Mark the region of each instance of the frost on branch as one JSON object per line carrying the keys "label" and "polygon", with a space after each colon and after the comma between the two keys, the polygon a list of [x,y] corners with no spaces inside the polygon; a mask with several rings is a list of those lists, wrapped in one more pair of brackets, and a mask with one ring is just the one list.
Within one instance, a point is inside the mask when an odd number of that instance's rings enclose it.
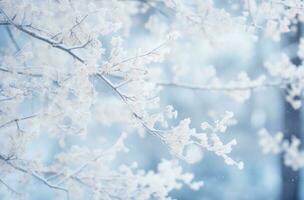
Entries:
{"label": "frost on branch", "polygon": [[[282,54],[278,60],[274,62],[267,62],[266,61],[265,66],[271,76],[272,76],[282,83],[283,86],[287,86],[286,88],[287,92],[286,97],[286,101],[289,102],[294,109],[299,109],[301,106],[301,99],[299,98],[302,94],[304,87],[304,69],[302,65],[298,66],[294,65],[290,60],[288,56],[284,54]],[[301,49],[300,47],[299,55],[301,55]]]}
{"label": "frost on branch", "polygon": [[247,15],[251,21],[252,25],[255,29],[262,29],[265,35],[271,38],[275,41],[279,41],[281,38],[281,34],[292,31],[296,28],[296,23],[304,21],[304,17],[303,12],[304,6],[303,1],[293,0],[278,0],[266,1],[246,0],[245,8],[247,8],[244,13],[244,15]]}
{"label": "frost on branch", "polygon": [[159,82],[158,84],[165,87],[174,87],[200,91],[204,91],[221,92],[231,97],[236,101],[242,103],[250,98],[251,94],[254,89],[263,89],[272,85],[266,82],[266,76],[262,75],[255,79],[251,79],[246,72],[243,71],[238,73],[236,78],[233,80],[223,81],[218,78],[216,74],[216,70],[213,66],[209,66],[200,71],[196,73],[199,77],[199,80],[197,81],[194,80],[193,83],[182,83],[183,76],[189,72],[185,70],[185,67],[175,66],[173,69],[174,76],[171,82]]}
{"label": "frost on branch", "polygon": [[263,129],[259,131],[259,143],[263,150],[263,153],[268,154],[283,154],[284,162],[285,165],[290,167],[294,170],[298,170],[304,167],[304,152],[300,151],[300,141],[297,137],[293,136],[290,141],[283,139],[283,133],[279,132],[273,136],[265,129]]}
{"label": "frost on branch", "polygon": [[219,135],[226,132],[226,129],[235,122],[232,112],[226,112],[224,116],[220,119],[215,121],[214,124],[210,124],[207,122],[202,123],[201,128],[204,132],[197,132],[195,128],[190,128],[190,119],[185,119],[180,122],[178,126],[175,127],[166,133],[164,137],[165,142],[168,144],[172,154],[173,154],[189,162],[197,162],[196,157],[192,157],[195,155],[187,154],[187,148],[191,148],[192,145],[197,146],[204,150],[210,151],[223,158],[226,164],[230,165],[234,165],[241,169],[243,168],[243,162],[238,162],[232,159],[229,155],[231,153],[233,145],[236,145],[236,140],[234,139],[229,142],[225,144],[220,138]]}
{"label": "frost on branch", "polygon": [[[96,199],[170,199],[169,194],[172,190],[179,189],[183,183],[196,190],[202,186],[202,182],[193,182],[193,174],[183,173],[181,167],[174,161],[165,160],[159,163],[157,170],[142,170],[134,164],[130,166],[125,163],[117,163],[119,155],[128,151],[125,140],[129,134],[122,133],[116,142],[110,143],[106,148],[90,130],[90,125],[97,122],[112,128],[111,136],[115,125],[127,132],[138,132],[142,135],[149,134],[159,139],[159,145],[167,144],[173,155],[192,163],[201,159],[201,149],[213,152],[224,159],[227,164],[243,168],[243,163],[234,161],[229,155],[236,140],[225,143],[220,139],[220,134],[226,132],[227,127],[231,124],[232,114],[228,112],[213,124],[202,123],[202,133],[190,128],[190,119],[181,120],[178,126],[171,128],[170,121],[178,116],[172,105],[162,106],[158,86],[156,81],[165,71],[160,63],[164,63],[175,40],[183,36],[180,32],[194,32],[208,36],[211,41],[215,42],[214,32],[222,28],[222,33],[235,30],[235,26],[242,30],[246,29],[245,19],[240,16],[234,17],[224,10],[213,7],[212,1],[200,2],[197,11],[180,1],[162,1],[169,9],[173,9],[174,15],[171,26],[164,25],[163,31],[157,37],[162,42],[154,42],[153,37],[145,38],[150,44],[137,40],[140,36],[134,38],[129,35],[138,22],[133,18],[141,13],[139,4],[144,2],[111,0],[107,1],[83,0],[75,1],[1,0],[0,5],[0,25],[7,27],[8,33],[9,45],[0,51],[0,124],[2,149],[0,153],[1,175],[4,179],[19,178],[15,183],[16,187],[26,193],[36,182],[48,188],[56,195],[56,199],[84,199],[85,194],[93,194]],[[41,153],[36,151],[35,146],[41,138],[47,138],[47,144],[59,150],[50,152],[46,146]],[[145,26],[153,34],[158,23],[152,16]],[[243,74],[237,79],[245,85],[248,81],[248,77]],[[98,127],[98,137],[106,135],[103,127]],[[98,145],[90,145],[91,140]],[[40,153],[44,155],[35,156]]]}
{"label": "frost on branch", "polygon": [[139,168],[136,162],[130,165],[122,164],[116,167],[111,166],[112,161],[116,158],[119,152],[128,150],[124,144],[124,139],[127,134],[123,134],[110,149],[103,151],[92,151],[78,147],[74,147],[69,153],[62,153],[57,157],[59,161],[56,165],[52,166],[47,173],[49,174],[57,172],[59,168],[63,173],[57,175],[61,184],[65,182],[73,193],[72,194],[78,198],[85,193],[85,189],[80,187],[81,185],[85,185],[93,195],[95,199],[111,199],[116,198],[127,199],[149,199],[153,198],[160,199],[170,199],[169,194],[170,191],[180,189],[184,183],[194,190],[198,190],[202,186],[203,182],[197,182],[193,181],[194,176],[190,173],[184,173],[176,160],[162,160],[158,165],[155,171],[152,170],[146,171]]}

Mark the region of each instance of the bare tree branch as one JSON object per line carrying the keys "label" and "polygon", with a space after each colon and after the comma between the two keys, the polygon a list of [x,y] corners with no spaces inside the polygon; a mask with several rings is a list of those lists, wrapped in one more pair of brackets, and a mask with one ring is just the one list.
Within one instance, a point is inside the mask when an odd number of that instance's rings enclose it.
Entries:
{"label": "bare tree branch", "polygon": [[22,193],[18,192],[6,183],[0,178],[0,183],[5,186],[8,190],[17,195],[22,195],[20,194]]}
{"label": "bare tree branch", "polygon": [[[71,51],[72,47],[70,48],[64,46],[56,41],[44,37],[28,30],[22,26],[14,23],[6,13],[0,8],[0,11],[5,17],[8,22],[19,30],[31,36],[32,37],[47,43],[51,45],[53,47],[61,50],[69,54],[77,60],[81,62],[81,63],[85,63],[84,59],[75,54]],[[120,97],[128,106],[131,110],[133,115],[136,119],[140,120],[141,124],[151,133],[161,138],[163,137],[158,133],[160,131],[149,128],[144,122],[143,122],[141,117],[131,109],[127,101],[127,97],[120,92],[111,82],[104,77],[104,75],[98,74],[96,75],[101,79],[115,91]],[[147,55],[148,55],[162,47],[165,44],[161,44],[161,45],[150,51],[142,55],[141,56],[141,57]],[[133,57],[122,61],[121,63],[127,62],[133,59],[138,58],[138,55],[137,57]],[[12,120],[0,126],[0,128],[6,125],[15,121],[16,120]],[[116,64],[117,65],[120,63]]]}
{"label": "bare tree branch", "polygon": [[62,179],[62,180],[57,183],[57,185],[61,185],[62,184],[72,177],[76,175],[86,168],[91,162],[95,162],[96,161],[104,155],[105,154],[101,154],[99,155],[87,162],[82,165],[67,176]]}
{"label": "bare tree branch", "polygon": [[0,71],[10,73],[16,73],[20,75],[29,76],[33,77],[40,78],[44,75],[41,74],[38,74],[28,73],[20,71],[14,72],[10,70],[4,68],[0,68]]}
{"label": "bare tree branch", "polygon": [[167,87],[172,87],[186,89],[201,91],[242,91],[259,89],[264,88],[269,88],[284,87],[286,84],[284,82],[280,81],[281,82],[263,82],[258,84],[254,83],[249,83],[248,85],[242,86],[241,86],[237,84],[230,86],[231,85],[224,86],[226,85],[214,86],[194,85],[181,83],[167,82],[157,82],[156,84],[160,86]]}
{"label": "bare tree branch", "polygon": [[148,126],[143,120],[142,117],[137,114],[132,108],[127,100],[127,97],[123,94],[120,91],[117,87],[113,85],[113,83],[107,79],[104,75],[99,74],[95,75],[102,80],[110,86],[120,98],[127,106],[130,111],[135,118],[140,122],[145,129],[153,135],[159,137],[164,143],[165,141],[163,137],[160,133],[160,132],[164,132],[163,131],[154,129],[149,127]]}
{"label": "bare tree branch", "polygon": [[82,63],[86,62],[83,60],[85,59],[83,59],[74,53],[73,53],[71,49],[66,47],[60,42],[53,40],[37,34],[36,33],[29,30],[24,27],[24,26],[16,24],[12,21],[8,15],[4,12],[2,8],[0,8],[0,11],[4,16],[9,23],[16,28],[21,31],[27,34],[32,37],[47,43],[51,45],[53,47],[61,50],[66,52],[72,56],[74,58]]}
{"label": "bare tree branch", "polygon": [[33,114],[35,115],[31,115],[26,117],[18,118],[8,121],[1,125],[0,124],[0,128],[2,128],[12,123],[21,121],[36,117],[37,116],[39,115],[37,114]]}
{"label": "bare tree branch", "polygon": [[4,161],[6,164],[19,171],[22,172],[31,176],[37,180],[43,183],[50,188],[57,190],[59,190],[65,192],[66,194],[67,199],[69,200],[69,190],[63,187],[58,186],[50,183],[43,177],[42,177],[34,172],[22,167],[18,166],[14,164],[9,160],[5,159],[4,157],[0,155],[0,160]]}
{"label": "bare tree branch", "polygon": [[18,53],[21,49],[20,46],[19,46],[14,37],[12,31],[11,33],[10,27],[6,26],[6,30],[11,40],[17,51]]}

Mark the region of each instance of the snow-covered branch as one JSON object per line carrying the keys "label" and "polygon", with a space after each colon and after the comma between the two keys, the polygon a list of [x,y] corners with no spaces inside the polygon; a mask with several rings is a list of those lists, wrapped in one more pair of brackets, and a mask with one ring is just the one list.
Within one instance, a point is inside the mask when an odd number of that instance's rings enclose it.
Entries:
{"label": "snow-covered branch", "polygon": [[299,170],[303,168],[304,166],[304,152],[300,150],[300,145],[301,143],[299,138],[295,137],[295,136],[291,138],[291,141],[287,141],[289,140],[283,138],[283,133],[281,132],[276,133],[275,135],[271,135],[266,129],[263,129],[259,131],[259,143],[262,148],[264,154],[282,154],[283,156],[285,165],[290,167],[294,170]]}
{"label": "snow-covered branch", "polygon": [[201,91],[229,91],[248,90],[253,90],[267,88],[277,88],[284,87],[285,84],[284,84],[280,82],[268,82],[262,83],[264,82],[258,83],[254,83],[256,82],[251,83],[250,81],[247,85],[242,86],[242,84],[235,83],[237,84],[233,85],[224,85],[226,84],[220,85],[196,85],[180,83],[170,82],[159,82],[156,84],[161,86],[168,87],[173,87],[187,89]]}
{"label": "snow-covered branch", "polygon": [[[289,32],[294,19],[302,20],[301,5],[293,1],[241,1],[233,5],[227,2],[223,8],[212,1],[195,1],[156,0],[150,1],[128,0],[114,0],[106,1],[88,0],[70,1],[2,0],[0,4],[0,32],[6,40],[0,50],[0,151],[1,174],[0,183],[6,191],[26,196],[32,185],[46,185],[57,199],[86,199],[89,195],[93,200],[108,199],[170,199],[170,193],[185,184],[193,190],[199,190],[204,183],[195,180],[193,173],[185,173],[179,163],[190,164],[201,161],[203,151],[213,153],[227,164],[242,169],[245,165],[230,155],[237,142],[233,134],[227,143],[221,135],[228,132],[228,127],[237,123],[232,112],[228,112],[201,123],[201,128],[195,127],[197,120],[193,116],[200,116],[190,112],[183,112],[184,119],[179,119],[177,108],[183,105],[170,105],[179,101],[163,98],[162,89],[166,88],[221,92],[234,98],[239,102],[249,98],[253,91],[269,88],[282,88],[287,90],[286,100],[296,109],[300,108],[301,102],[300,98],[304,89],[303,66],[294,66],[286,55],[277,62],[264,63],[268,73],[258,76],[244,72],[231,72],[237,74],[235,78],[227,78],[225,74],[216,74],[217,63],[209,67],[208,50],[216,56],[210,59],[215,61],[225,47],[224,42],[234,37],[238,39],[239,34],[253,44],[263,33],[278,41],[282,33]],[[146,142],[151,142],[154,152],[159,144],[168,149],[171,157],[163,160],[163,155],[155,155],[155,168],[148,169],[141,163],[130,163],[120,157],[132,159],[128,147],[133,141],[132,133]],[[280,139],[277,152],[288,154],[287,164],[297,169],[302,167],[302,163],[294,164],[292,155],[299,154],[297,139],[285,146]],[[50,147],[42,145],[38,151],[35,144],[45,139]],[[298,54],[302,61],[304,46],[301,41]],[[203,115],[211,110],[202,108]],[[141,146],[142,150],[141,154],[145,154],[146,148]],[[19,179],[13,185],[11,178]],[[231,65],[242,62],[235,60]],[[186,73],[182,66],[188,66]],[[147,157],[146,162],[153,160]],[[285,12],[287,8],[292,12]]]}

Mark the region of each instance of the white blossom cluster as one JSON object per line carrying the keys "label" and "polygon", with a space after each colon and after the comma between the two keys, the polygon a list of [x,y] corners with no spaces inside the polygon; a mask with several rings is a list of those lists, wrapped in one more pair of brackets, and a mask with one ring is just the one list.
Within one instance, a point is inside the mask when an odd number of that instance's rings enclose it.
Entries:
{"label": "white blossom cluster", "polygon": [[304,18],[303,11],[304,5],[303,1],[299,0],[273,0],[267,1],[245,0],[247,9],[246,16],[247,14],[250,18],[253,26],[259,29],[263,29],[263,33],[264,33],[269,37],[276,41],[279,41],[282,33],[293,31],[296,27],[297,21],[303,22]]}
{"label": "white blossom cluster", "polygon": [[224,116],[220,120],[216,120],[213,125],[208,123],[209,122],[204,122],[200,125],[203,132],[197,132],[195,128],[190,128],[190,119],[185,119],[180,122],[178,126],[169,131],[164,137],[165,142],[169,145],[171,152],[179,157],[183,158],[189,162],[196,162],[198,158],[194,155],[190,155],[193,153],[196,153],[196,151],[187,151],[187,149],[196,146],[200,147],[204,150],[210,151],[223,158],[226,164],[231,165],[236,165],[239,169],[243,169],[243,162],[238,162],[233,160],[229,155],[232,150],[232,146],[236,145],[237,143],[235,139],[232,140],[226,144],[222,142],[219,136],[221,133],[225,133],[227,128],[235,122],[232,112],[226,112]]}
{"label": "white blossom cluster", "polygon": [[[182,16],[191,27],[201,28],[201,32],[209,41],[213,42],[212,36],[208,36],[208,28],[212,28],[205,24],[202,29],[201,25],[208,16],[214,14],[213,19],[214,20],[221,19],[221,14],[225,15],[227,20],[218,20],[222,22],[225,21],[231,27],[241,27],[250,32],[261,32],[271,38],[275,41],[279,41],[282,33],[295,32],[297,28],[297,24],[304,21],[303,14],[304,5],[302,0],[278,1],[261,1],[249,0],[245,1],[245,10],[242,16],[232,17],[223,10],[218,9],[214,7],[212,1],[205,1],[200,4],[202,9],[197,13],[190,9],[185,9],[179,1],[164,1],[165,4],[176,12],[178,17]],[[276,80],[270,82],[271,79],[263,75],[255,80],[250,80],[246,73],[240,73],[237,81],[224,82],[220,81],[216,76],[215,70],[211,70],[210,74],[203,73],[204,78],[207,76],[208,81],[203,83],[195,83],[185,84],[180,81],[181,77],[185,74],[185,68],[178,66],[175,71],[175,76],[171,82],[159,83],[163,86],[170,86],[184,88],[194,90],[200,90],[223,91],[228,95],[234,97],[237,101],[242,102],[250,97],[251,91],[256,88],[275,87],[282,88],[287,91],[286,97],[286,101],[289,102],[294,109],[299,109],[301,106],[301,99],[303,88],[303,65],[295,66],[285,54],[282,58],[273,63],[266,61],[265,66],[269,73]],[[297,169],[300,164],[296,164],[297,160],[293,155],[297,155],[296,150],[297,144],[296,139],[293,139],[290,145],[286,147],[285,161],[287,165]],[[216,27],[215,23],[211,23],[215,29],[209,33],[222,32],[229,32],[229,26],[225,29],[226,26]],[[188,135],[181,135],[179,139],[180,144],[186,144],[190,140]],[[303,61],[303,39],[301,39],[298,54],[299,58]],[[183,121],[180,127],[189,127],[189,121]],[[176,148],[174,153],[182,154],[182,148]],[[248,20],[250,23],[249,28],[247,23],[242,23]],[[213,21],[211,20],[206,20],[207,23]],[[193,28],[187,29],[191,32]],[[233,24],[238,20],[237,25]],[[301,158],[298,163],[302,163]],[[192,130],[192,134],[196,132]]]}
{"label": "white blossom cluster", "polygon": [[185,35],[199,35],[204,37],[211,43],[215,45],[220,45],[222,41],[219,36],[231,32],[236,32],[240,30],[247,31],[252,34],[252,30],[249,30],[247,22],[247,16],[241,15],[234,15],[229,12],[225,9],[217,8],[213,0],[200,1],[196,0],[192,2],[192,5],[180,0],[166,1],[168,0],[157,0],[158,2],[162,2],[172,14],[175,20],[170,26],[180,31]]}
{"label": "white blossom cluster", "polygon": [[[219,134],[225,132],[232,120],[232,113],[228,112],[213,124],[202,123],[202,134],[190,128],[190,119],[181,120],[176,127],[171,125],[171,121],[176,120],[177,112],[171,105],[162,106],[157,81],[163,69],[159,68],[160,63],[165,62],[175,41],[180,38],[184,26],[193,23],[201,26],[197,31],[201,33],[202,28],[206,27],[208,37],[212,36],[211,32],[218,28],[221,22],[231,29],[233,24],[243,26],[245,22],[229,15],[226,11],[215,8],[210,3],[200,3],[200,10],[204,10],[204,15],[192,16],[193,11],[182,2],[168,1],[159,1],[159,5],[163,3],[175,13],[176,20],[162,32],[154,31],[159,35],[151,36],[152,43],[128,42],[134,40],[130,34],[135,23],[134,16],[147,12],[141,2],[114,0],[105,1],[89,0],[72,1],[66,0],[51,1],[27,0],[2,0],[0,4],[0,25],[5,27],[10,43],[0,51],[0,124],[1,140],[0,163],[1,167],[0,182],[14,195],[13,199],[22,199],[31,198],[28,192],[37,183],[47,186],[58,199],[83,199],[87,197],[95,199],[170,199],[169,192],[180,189],[183,184],[194,190],[198,190],[202,186],[202,182],[195,182],[193,174],[183,172],[174,157],[193,163],[201,159],[201,150],[210,151],[223,158],[226,164],[243,168],[243,163],[235,161],[229,156],[236,142],[235,138],[226,144],[220,138]],[[159,163],[157,170],[143,171],[137,164],[131,165],[125,163],[116,165],[119,154],[128,153],[125,139],[133,132],[137,132],[142,136],[150,134],[159,139],[159,145],[166,145],[172,154],[173,160],[164,160]],[[77,140],[85,141],[92,137],[88,126],[94,120],[108,126],[118,124],[126,129],[113,145],[107,148],[103,147],[101,140],[97,148],[72,143]],[[43,153],[35,150],[37,144],[41,138],[47,138],[47,144],[58,146],[60,152],[52,152],[50,161],[45,162]],[[144,26],[152,32],[159,22],[152,18]],[[8,181],[13,178],[19,181]],[[200,21],[208,16],[206,21]]]}
{"label": "white blossom cluster", "polygon": [[[226,35],[231,34],[236,31],[244,32],[254,38],[260,33],[268,36],[275,41],[279,41],[282,34],[296,31],[298,22],[303,22],[304,18],[303,12],[304,8],[303,0],[276,0],[266,1],[246,0],[242,6],[236,3],[231,5],[232,10],[242,11],[233,15],[224,9],[217,8],[212,1],[195,2],[197,10],[187,6],[180,1],[163,1],[165,5],[175,12],[175,17],[179,19],[180,24],[173,27],[183,29],[182,23],[187,27],[187,34],[199,33],[203,36],[214,46],[218,46],[222,45],[220,32]],[[245,72],[238,73],[236,80],[226,81],[220,80],[216,75],[215,69],[210,71],[211,76],[204,71],[201,76],[208,77],[208,81],[185,83],[181,81],[182,76],[186,74],[182,67],[176,65],[175,76],[169,83],[160,82],[160,85],[178,87],[197,90],[221,91],[230,96],[239,102],[243,102],[249,98],[253,90],[263,88],[271,88],[275,87],[287,89],[286,100],[291,104],[294,109],[299,109],[301,105],[301,100],[297,97],[301,96],[302,90],[302,66],[296,66],[292,64],[287,56],[283,55],[279,61],[274,63],[266,62],[265,65],[270,75],[276,78],[274,82],[271,77],[261,75],[257,78],[252,80]],[[299,48],[298,56],[303,61],[303,40],[302,38]],[[182,37],[186,34],[184,31]]]}
{"label": "white blossom cluster", "polygon": [[298,170],[303,168],[304,166],[304,153],[300,149],[300,141],[297,137],[293,136],[290,141],[287,140],[283,138],[283,133],[281,132],[276,133],[275,135],[271,135],[266,129],[263,129],[259,131],[259,143],[262,148],[264,154],[281,154],[283,155],[284,163],[285,165],[290,167],[294,170]]}
{"label": "white blossom cluster", "polygon": [[[282,87],[286,88],[287,93],[286,96],[286,101],[290,103],[290,104],[294,109],[298,109],[302,106],[301,99],[302,94],[304,87],[304,69],[303,65],[297,66],[291,62],[290,58],[285,54],[282,54],[276,61],[272,62],[267,62],[265,63],[265,67],[268,71],[271,76],[277,79],[280,84],[281,82]],[[300,58],[300,59],[304,59],[303,55],[303,39],[302,39],[300,44],[299,45],[299,49],[298,54]]]}
{"label": "white blossom cluster", "polygon": [[[168,195],[171,190],[178,189],[184,184],[188,185],[192,190],[197,190],[202,186],[203,182],[193,182],[194,175],[190,173],[183,173],[181,168],[176,160],[163,160],[158,164],[157,171],[145,171],[139,168],[136,162],[130,165],[123,164],[114,169],[111,165],[112,160],[115,159],[117,153],[121,151],[127,152],[128,150],[126,146],[124,146],[124,140],[127,134],[123,134],[112,147],[104,151],[91,151],[86,148],[74,147],[69,152],[59,154],[57,157],[58,162],[49,168],[49,170],[43,173],[49,174],[49,179],[59,179],[59,185],[65,183],[68,187],[72,189],[71,193],[74,198],[83,199],[88,187],[93,193],[93,199],[111,199],[115,198],[132,199],[149,199],[153,198],[162,199],[170,199]],[[59,170],[61,174],[57,174]],[[81,187],[85,184],[85,188]]]}
{"label": "white blossom cluster", "polygon": [[[37,182],[46,186],[53,191],[57,199],[82,199],[88,196],[96,199],[171,199],[169,193],[173,190],[180,189],[183,184],[187,185],[192,189],[197,190],[202,186],[202,182],[195,182],[193,173],[184,173],[175,158],[192,163],[200,161],[203,151],[209,151],[224,159],[225,163],[242,169],[244,164],[231,158],[230,154],[237,141],[233,139],[227,143],[222,140],[220,135],[227,132],[227,128],[235,122],[232,112],[227,112],[212,123],[202,122],[200,131],[190,127],[191,122],[190,118],[179,121],[176,126],[172,125],[177,119],[177,112],[172,105],[163,105],[160,96],[161,89],[165,86],[171,86],[197,90],[223,91],[240,102],[249,98],[253,89],[272,86],[284,87],[289,84],[287,99],[296,110],[301,107],[299,98],[303,89],[303,67],[291,64],[288,57],[283,56],[279,63],[266,63],[266,67],[271,75],[280,81],[276,83],[269,83],[264,75],[252,80],[246,72],[241,72],[231,81],[223,81],[218,78],[214,67],[202,73],[206,81],[197,85],[180,83],[181,77],[185,76],[187,70],[181,70],[179,61],[175,46],[178,40],[194,39],[198,41],[205,40],[212,46],[218,48],[223,44],[226,35],[236,35],[241,32],[254,40],[260,31],[278,41],[282,33],[293,31],[296,21],[303,21],[303,2],[299,0],[258,1],[250,0],[231,4],[231,10],[218,7],[212,0],[199,1],[165,0],[142,1],[112,0],[101,1],[97,0],[50,0],[46,1],[34,0],[0,0],[0,26],[7,32],[8,44],[0,50],[0,131],[1,135],[0,168],[0,182],[14,195],[21,199],[29,196],[26,192]],[[120,154],[127,153],[127,139],[134,131],[143,137],[149,134],[159,139],[159,145],[165,145],[172,154],[173,160],[164,160],[159,163],[157,170],[141,170],[137,164],[131,165],[124,163],[115,165]],[[85,147],[72,143],[76,140],[86,141],[93,136],[88,127],[92,121],[110,127],[116,125],[123,128],[124,132],[112,146],[105,148],[99,140],[93,141],[98,143],[98,147]],[[270,151],[276,153],[284,152],[286,164],[296,169],[302,167],[301,154],[298,150],[298,139],[293,139],[291,143],[285,142],[278,136],[277,143],[270,143]],[[47,138],[49,143],[54,142],[61,151],[54,153],[50,162],[45,163],[39,154],[33,150],[41,138]],[[160,82],[165,77],[167,64],[176,73],[171,82]],[[302,39],[298,54],[304,60],[304,43]],[[6,183],[13,178],[19,179],[12,186]],[[265,138],[271,140],[270,136],[264,133]],[[145,22],[141,16],[148,16]],[[190,79],[195,76],[193,69]],[[101,138],[106,134],[100,132]]]}

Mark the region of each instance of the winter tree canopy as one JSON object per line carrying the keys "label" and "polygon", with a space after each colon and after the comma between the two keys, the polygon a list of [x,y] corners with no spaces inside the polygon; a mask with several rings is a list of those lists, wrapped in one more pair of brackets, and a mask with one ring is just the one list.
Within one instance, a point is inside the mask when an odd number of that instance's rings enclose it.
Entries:
{"label": "winter tree canopy", "polygon": [[[187,116],[175,106],[168,96],[179,96],[181,102],[190,101],[186,95],[190,93],[202,97],[190,100],[194,105],[202,99],[220,98],[224,96],[236,104],[244,104],[260,92],[276,90],[285,91],[284,99],[295,110],[301,110],[301,98],[304,87],[304,67],[293,62],[294,58],[280,48],[274,53],[262,60],[257,72],[244,67],[231,70],[233,63],[225,62],[225,70],[220,70],[215,66],[202,60],[208,56],[219,62],[223,53],[229,56],[246,54],[261,42],[277,45],[289,34],[298,33],[304,18],[304,2],[300,0],[230,0],[224,1],[206,0],[0,0],[0,36],[1,40],[0,59],[0,199],[35,199],[33,193],[44,190],[48,195],[47,199],[92,199],[96,200],[121,199],[126,200],[171,199],[171,193],[187,186],[193,192],[204,189],[209,183],[197,177],[195,172],[183,168],[198,163],[208,163],[208,158],[202,160],[203,154],[219,157],[222,165],[228,165],[230,170],[244,170],[247,166],[244,158],[233,151],[240,143],[232,130],[239,120],[234,113],[235,107],[212,112],[194,108]],[[256,141],[260,146],[260,152],[283,156],[285,165],[293,170],[301,170],[304,166],[304,153],[300,150],[301,139],[294,135],[291,140],[284,138],[284,133],[277,130],[277,134],[263,127],[256,131]],[[157,163],[154,168],[143,168],[130,149],[142,142],[146,144],[152,141]],[[304,40],[301,35],[296,48],[296,55],[300,60],[304,60]],[[144,149],[144,144],[136,152],[147,160],[151,159]],[[198,118],[196,112],[202,113],[203,119]],[[132,142],[134,137],[139,138],[137,143]],[[215,100],[214,107],[220,102]],[[166,152],[159,153],[159,148]]]}

